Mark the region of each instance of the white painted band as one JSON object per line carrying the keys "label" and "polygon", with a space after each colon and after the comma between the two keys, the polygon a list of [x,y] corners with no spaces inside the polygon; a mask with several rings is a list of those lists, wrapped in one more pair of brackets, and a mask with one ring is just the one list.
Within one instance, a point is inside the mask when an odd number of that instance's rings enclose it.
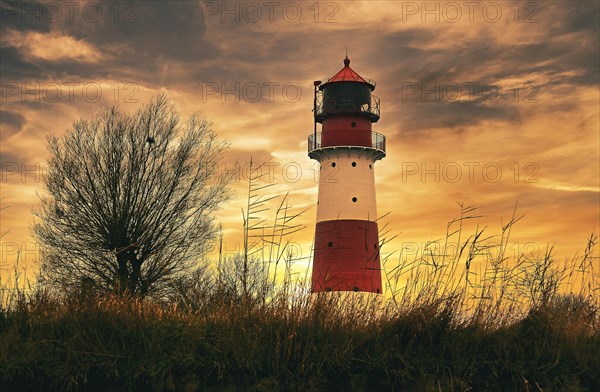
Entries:
{"label": "white painted band", "polygon": [[336,156],[332,154],[321,158],[321,166],[319,184],[317,214],[317,222],[341,219],[350,219],[375,221],[377,217],[374,172],[374,161],[368,157],[349,150]]}

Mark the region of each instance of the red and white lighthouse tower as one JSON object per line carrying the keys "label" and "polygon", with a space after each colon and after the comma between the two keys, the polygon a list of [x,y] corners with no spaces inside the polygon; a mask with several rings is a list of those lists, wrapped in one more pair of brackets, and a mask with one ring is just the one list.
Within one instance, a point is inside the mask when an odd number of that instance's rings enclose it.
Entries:
{"label": "red and white lighthouse tower", "polygon": [[[312,282],[312,292],[333,291],[360,291],[381,293],[382,289],[374,174],[374,163],[386,156],[385,137],[372,131],[372,124],[380,119],[379,99],[371,93],[375,88],[375,82],[362,77],[350,68],[350,61],[346,55],[343,68],[325,82],[315,81],[315,102],[314,107],[315,131],[308,139],[308,156],[320,162],[320,173]],[[317,123],[322,123],[322,131],[317,133]]]}

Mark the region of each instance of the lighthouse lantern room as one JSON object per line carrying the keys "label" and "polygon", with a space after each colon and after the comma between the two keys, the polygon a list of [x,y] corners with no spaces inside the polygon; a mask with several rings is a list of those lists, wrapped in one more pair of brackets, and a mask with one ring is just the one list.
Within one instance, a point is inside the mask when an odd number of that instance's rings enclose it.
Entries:
{"label": "lighthouse lantern room", "polygon": [[[308,139],[308,156],[320,162],[320,169],[312,283],[312,292],[335,291],[358,291],[382,293],[382,286],[375,191],[374,163],[386,155],[385,136],[372,131],[372,124],[380,119],[380,100],[372,94],[375,88],[375,82],[360,76],[350,66],[350,59],[346,56],[343,69],[323,83],[315,81],[314,113],[315,129]],[[322,125],[321,132],[317,132],[317,122]]]}

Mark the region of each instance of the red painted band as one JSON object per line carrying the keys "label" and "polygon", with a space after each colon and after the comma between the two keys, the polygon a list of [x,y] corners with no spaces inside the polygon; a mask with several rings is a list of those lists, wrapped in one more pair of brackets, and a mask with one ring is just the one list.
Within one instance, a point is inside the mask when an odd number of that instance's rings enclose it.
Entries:
{"label": "red painted band", "polygon": [[335,291],[361,291],[382,293],[382,286],[378,234],[378,227],[376,222],[360,220],[335,220],[318,222],[316,226],[314,258],[312,277],[312,292]]}
{"label": "red painted band", "polygon": [[362,116],[350,115],[339,115],[337,116],[328,118],[323,121],[323,125],[322,130],[325,132],[339,130],[343,130],[372,131],[372,122],[368,119]]}
{"label": "red painted band", "polygon": [[359,146],[372,147],[372,126],[371,121],[360,116],[348,116],[341,115],[327,119],[323,122],[322,141],[322,147],[341,146]]}

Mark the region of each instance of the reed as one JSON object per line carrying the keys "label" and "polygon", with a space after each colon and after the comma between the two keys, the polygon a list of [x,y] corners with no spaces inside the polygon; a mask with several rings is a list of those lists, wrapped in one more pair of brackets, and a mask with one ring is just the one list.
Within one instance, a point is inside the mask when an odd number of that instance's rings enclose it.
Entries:
{"label": "reed", "polygon": [[[294,256],[287,246],[292,235],[303,227],[294,220],[302,214],[289,205],[287,195],[276,199],[261,196],[260,176],[252,174],[247,207],[243,211],[245,245],[241,254],[227,259],[222,253],[215,265],[203,264],[189,278],[172,281],[172,291],[162,299],[107,295],[80,288],[58,293],[41,283],[24,288],[17,268],[11,287],[3,280],[0,314],[0,385],[2,390],[42,390],[269,391],[392,390],[429,391],[600,391],[600,282],[596,233],[588,237],[582,254],[558,263],[551,247],[539,252],[510,252],[510,232],[520,218],[515,211],[498,235],[489,235],[486,227],[467,232],[464,225],[478,219],[476,207],[460,205],[460,216],[448,223],[445,237],[427,244],[415,257],[400,249],[397,266],[385,258],[386,296],[350,293],[308,294],[307,277],[293,273]],[[273,220],[260,218],[271,211],[268,201],[276,203]],[[384,226],[381,246],[387,245],[391,239]]]}

